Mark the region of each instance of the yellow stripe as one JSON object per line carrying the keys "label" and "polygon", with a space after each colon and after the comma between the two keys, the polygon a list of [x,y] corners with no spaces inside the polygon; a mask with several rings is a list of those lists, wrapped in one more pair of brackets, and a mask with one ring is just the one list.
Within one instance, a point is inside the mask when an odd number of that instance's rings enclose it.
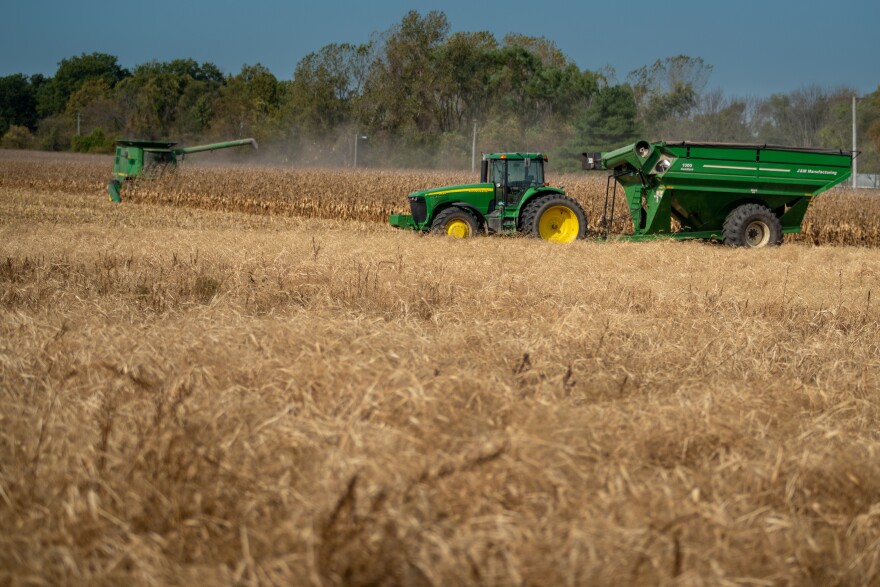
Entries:
{"label": "yellow stripe", "polygon": [[449,194],[453,193],[472,192],[490,192],[494,191],[494,188],[463,188],[461,189],[448,190],[444,191],[432,192],[425,194],[428,196],[436,196]]}

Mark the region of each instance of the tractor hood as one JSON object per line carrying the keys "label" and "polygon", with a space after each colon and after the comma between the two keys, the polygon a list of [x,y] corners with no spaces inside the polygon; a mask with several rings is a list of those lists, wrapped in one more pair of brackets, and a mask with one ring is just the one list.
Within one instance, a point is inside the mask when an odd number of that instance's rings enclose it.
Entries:
{"label": "tractor hood", "polygon": [[412,192],[409,197],[428,197],[453,196],[459,193],[463,194],[477,192],[487,192],[494,191],[494,186],[490,183],[476,183],[472,184],[453,185],[433,188],[427,190]]}

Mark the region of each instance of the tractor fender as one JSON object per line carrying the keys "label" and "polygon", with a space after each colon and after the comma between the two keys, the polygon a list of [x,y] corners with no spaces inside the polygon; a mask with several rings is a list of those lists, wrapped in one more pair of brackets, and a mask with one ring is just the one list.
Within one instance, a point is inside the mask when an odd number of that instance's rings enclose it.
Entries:
{"label": "tractor fender", "polygon": [[520,201],[518,215],[527,206],[529,202],[533,201],[534,199],[549,195],[567,195],[564,190],[559,188],[547,187],[537,188],[533,193],[527,193],[525,197]]}
{"label": "tractor fender", "polygon": [[468,210],[474,214],[481,226],[485,226],[486,220],[482,211],[481,211],[473,205],[467,202],[450,202],[440,206],[434,210],[434,216],[446,209],[450,207],[456,207]]}

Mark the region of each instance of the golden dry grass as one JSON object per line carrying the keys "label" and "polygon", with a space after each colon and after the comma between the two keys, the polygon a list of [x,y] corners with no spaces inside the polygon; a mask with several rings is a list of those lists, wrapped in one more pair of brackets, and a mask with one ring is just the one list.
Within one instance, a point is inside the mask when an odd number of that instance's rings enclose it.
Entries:
{"label": "golden dry grass", "polygon": [[748,252],[700,243],[577,243],[562,247],[528,239],[482,238],[461,242],[393,230],[381,223],[248,214],[129,202],[115,207],[90,194],[0,185],[0,584],[613,585],[860,585],[880,582],[880,453],[878,449],[880,362],[877,298],[880,250],[797,244]]}

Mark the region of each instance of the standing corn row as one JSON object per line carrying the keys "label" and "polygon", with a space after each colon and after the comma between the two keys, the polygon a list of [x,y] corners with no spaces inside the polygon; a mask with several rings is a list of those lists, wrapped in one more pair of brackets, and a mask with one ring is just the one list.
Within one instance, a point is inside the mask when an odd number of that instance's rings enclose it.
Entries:
{"label": "standing corn row", "polygon": [[[154,180],[134,182],[126,186],[126,202],[200,208],[211,210],[385,223],[389,214],[407,212],[405,194],[430,186],[473,182],[474,178],[467,172],[388,170],[293,169],[278,167],[212,166],[200,167],[192,166]],[[880,247],[880,193],[876,190],[855,190],[837,188],[812,202],[802,227],[802,234],[786,237],[792,240],[814,243]],[[107,164],[105,159],[76,160],[63,158],[51,165],[36,157],[32,160],[24,158],[0,159],[0,187],[24,189],[62,194],[105,196]],[[554,177],[586,209],[590,230],[598,230],[604,197],[605,175],[581,173]],[[622,233],[630,229],[624,198],[619,198],[612,233]]]}

